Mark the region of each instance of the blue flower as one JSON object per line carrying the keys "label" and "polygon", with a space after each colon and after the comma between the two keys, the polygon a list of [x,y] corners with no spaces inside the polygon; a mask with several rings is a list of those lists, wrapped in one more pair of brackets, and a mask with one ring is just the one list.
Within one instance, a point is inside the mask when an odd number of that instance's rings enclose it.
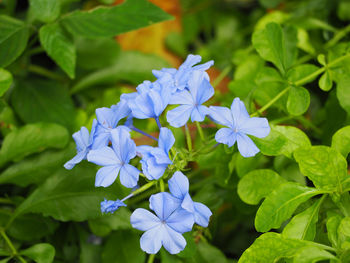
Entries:
{"label": "blue flower", "polygon": [[143,208],[136,209],[131,215],[130,220],[133,227],[142,231],[146,231],[141,237],[140,241],[141,249],[150,254],[156,254],[162,246],[171,254],[176,254],[183,250],[186,245],[186,241],[182,234],[186,232],[191,231],[194,223],[192,214],[183,209],[180,208],[176,199],[168,193],[162,192],[150,197],[150,209],[154,211],[156,215]]}
{"label": "blue flower", "polygon": [[148,81],[145,81],[137,87],[137,94],[129,95],[130,99],[127,100],[129,108],[131,109],[133,117],[139,119],[154,118],[158,118],[167,106],[169,102],[171,95],[171,91],[167,85],[162,85],[159,83],[152,83]]}
{"label": "blue flower", "polygon": [[164,173],[169,164],[173,163],[169,158],[169,151],[175,142],[175,139],[171,131],[167,128],[163,127],[160,131],[158,142],[158,147],[154,147],[143,145],[145,146],[138,146],[137,151],[142,157],[141,161],[142,166],[142,170],[145,176],[150,180],[156,180],[160,178]]}
{"label": "blue flower", "polygon": [[105,200],[101,202],[101,212],[104,213],[113,213],[117,210],[122,206],[126,207],[127,206],[122,200],[121,202],[118,198],[116,201],[110,200],[103,199]]}
{"label": "blue flower", "polygon": [[94,136],[92,147],[92,149],[97,149],[108,145],[110,141],[111,137],[110,133],[112,129],[117,127],[119,121],[129,115],[131,111],[130,110],[126,101],[122,99],[117,105],[113,105],[110,109],[105,107],[96,109],[96,115],[98,126],[97,124],[96,130],[93,136]]}
{"label": "blue flower", "polygon": [[72,135],[73,138],[76,144],[77,153],[76,156],[64,164],[64,167],[69,170],[73,168],[74,166],[80,162],[85,159],[90,149],[93,142],[93,135],[95,131],[97,124],[96,120],[94,120],[93,123],[90,135],[88,129],[85,127],[81,127],[81,129],[77,132]]}
{"label": "blue flower", "polygon": [[180,104],[182,105],[172,110],[168,111],[167,116],[167,120],[171,126],[176,127],[180,127],[186,124],[190,117],[192,121],[203,121],[205,117],[209,112],[207,107],[202,104],[211,98],[214,94],[214,89],[206,78],[204,72],[200,71],[194,71],[190,78],[188,82],[188,87],[189,91],[185,90],[176,92],[171,98],[170,104]]}
{"label": "blue flower", "polygon": [[[152,72],[154,76],[158,79],[157,82],[163,82],[161,83],[169,82],[172,94],[179,90],[179,91],[183,90],[187,87],[187,83],[193,71],[204,71],[210,68],[214,64],[213,60],[208,62],[200,65],[193,66],[197,64],[201,61],[201,56],[189,54],[184,63],[180,66],[178,70],[174,68],[164,68],[160,70],[153,70]],[[209,77],[205,72],[205,77],[209,82]]]}
{"label": "blue flower", "polygon": [[95,150],[91,150],[87,156],[88,161],[105,167],[99,169],[96,175],[95,186],[100,186],[107,187],[115,181],[120,171],[120,181],[123,186],[130,188],[136,186],[139,176],[140,171],[129,163],[130,160],[136,156],[136,146],[129,133],[126,129],[121,126],[111,130],[111,133],[112,148],[106,146]]}
{"label": "blue flower", "polygon": [[220,143],[226,144],[230,147],[234,145],[237,140],[238,149],[242,156],[247,157],[251,157],[260,151],[259,150],[251,139],[247,135],[252,135],[256,137],[261,138],[266,137],[270,131],[270,127],[266,118],[250,117],[247,111],[243,102],[239,98],[235,98],[231,106],[231,110],[225,107],[210,106],[209,110],[210,110],[209,116],[216,122],[220,124],[229,127],[219,129],[215,136],[216,141]]}
{"label": "blue flower", "polygon": [[177,170],[172,177],[168,182],[170,192],[179,202],[181,207],[187,211],[193,214],[195,223],[203,227],[207,227],[209,223],[209,219],[212,213],[208,207],[201,203],[197,202],[193,202],[189,193],[189,182],[187,177],[181,172]]}

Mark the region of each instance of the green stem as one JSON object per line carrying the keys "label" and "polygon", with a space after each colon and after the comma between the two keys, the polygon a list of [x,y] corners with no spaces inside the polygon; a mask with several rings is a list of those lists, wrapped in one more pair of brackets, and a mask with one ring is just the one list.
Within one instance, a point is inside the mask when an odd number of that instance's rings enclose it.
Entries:
{"label": "green stem", "polygon": [[219,75],[213,82],[212,86],[215,88],[218,84],[220,84],[221,81],[225,78],[227,74],[231,71],[232,67],[231,65],[228,66],[224,68],[224,69]]}
{"label": "green stem", "polygon": [[197,129],[200,137],[202,141],[206,141],[205,140],[204,134],[202,128],[199,123],[198,121],[194,122],[196,123]]}
{"label": "green stem", "polygon": [[28,69],[29,72],[35,73],[39,75],[44,76],[51,79],[60,81],[64,81],[66,79],[60,75],[50,71],[40,66],[36,65],[29,65],[27,69]]}
{"label": "green stem", "polygon": [[147,190],[152,187],[152,186],[156,184],[157,181],[153,180],[155,181],[152,181],[144,185],[138,189],[133,192],[133,196],[134,196]]}
{"label": "green stem", "polygon": [[8,199],[4,198],[0,198],[0,203],[4,204],[8,204],[13,205],[14,203],[14,202]]}
{"label": "green stem", "polygon": [[186,139],[189,152],[190,151],[192,151],[192,141],[189,129],[187,125],[185,125],[185,129]]}
{"label": "green stem", "polygon": [[350,32],[350,25],[347,26],[336,33],[333,38],[326,43],[325,46],[326,49],[330,47],[335,45],[338,42]]}
{"label": "green stem", "polygon": [[12,254],[18,258],[22,263],[26,263],[26,260],[19,255],[16,249],[13,245],[11,241],[8,237],[3,229],[1,229],[0,232],[1,235],[11,250]]}
{"label": "green stem", "polygon": [[165,191],[164,179],[163,181],[162,177],[159,181],[160,185],[160,191],[163,192]]}
{"label": "green stem", "polygon": [[153,262],[155,258],[155,255],[157,254],[150,254],[148,258],[147,263],[153,263]]}

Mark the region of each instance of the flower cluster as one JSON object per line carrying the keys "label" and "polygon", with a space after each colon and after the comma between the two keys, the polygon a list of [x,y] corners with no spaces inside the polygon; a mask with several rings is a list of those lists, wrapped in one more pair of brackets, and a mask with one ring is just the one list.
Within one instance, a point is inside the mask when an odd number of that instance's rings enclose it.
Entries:
{"label": "flower cluster", "polygon": [[[207,115],[214,122],[227,127],[219,129],[215,136],[216,141],[231,147],[237,142],[239,152],[245,157],[254,156],[259,150],[247,135],[251,135],[261,138],[267,136],[270,130],[269,124],[265,118],[251,118],[239,98],[235,98],[230,109],[224,107],[212,106],[208,107],[204,105],[214,94],[214,89],[211,85],[209,77],[206,71],[213,65],[213,61],[197,65],[201,61],[201,57],[197,55],[189,55],[186,60],[178,69],[168,68],[152,71],[157,80],[153,82],[145,81],[139,85],[134,93],[122,94],[119,103],[108,108],[97,108],[90,133],[87,128],[83,127],[77,132],[72,134],[77,146],[77,155],[63,166],[67,169],[71,169],[78,163],[85,159],[102,167],[97,172],[95,180],[95,187],[107,187],[114,183],[118,176],[121,184],[128,188],[136,188],[130,195],[121,200],[105,200],[101,202],[101,211],[105,213],[112,213],[122,206],[126,206],[125,201],[135,195],[155,185],[158,180],[161,186],[173,170],[167,168],[176,160],[169,155],[175,142],[175,137],[170,129],[162,126],[160,117],[169,105],[178,105],[167,112],[166,119],[170,126],[178,128],[187,125],[188,120],[202,122]],[[184,249],[186,242],[182,234],[192,230],[194,223],[207,228],[212,213],[208,207],[201,203],[193,202],[189,192],[189,182],[186,176],[180,171],[175,171],[167,183],[170,193],[166,193],[163,186],[161,192],[150,197],[150,208],[155,214],[141,208],[136,209],[131,216],[131,223],[134,228],[145,231],[140,240],[141,248],[148,253],[157,253],[162,246],[172,254],[177,253]],[[157,139],[134,126],[133,119],[147,119],[154,118],[159,128],[159,135]],[[137,146],[130,135],[130,131],[135,131],[154,139],[158,143],[157,147],[146,145]],[[141,186],[137,185],[141,174],[149,182]],[[134,158],[138,159],[140,164],[135,167],[129,163]]]}

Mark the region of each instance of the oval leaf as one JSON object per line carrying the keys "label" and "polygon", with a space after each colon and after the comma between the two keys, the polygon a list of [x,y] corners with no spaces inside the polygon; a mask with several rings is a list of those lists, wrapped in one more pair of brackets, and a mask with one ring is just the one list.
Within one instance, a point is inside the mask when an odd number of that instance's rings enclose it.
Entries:
{"label": "oval leaf", "polygon": [[13,80],[11,73],[4,69],[0,68],[0,97],[6,92],[11,85]]}
{"label": "oval leaf", "polygon": [[309,106],[310,102],[310,96],[309,91],[302,87],[291,87],[289,91],[287,102],[287,109],[290,114],[294,116],[298,116],[301,115],[306,112]]}
{"label": "oval leaf", "polygon": [[55,248],[51,245],[47,243],[40,243],[42,244],[37,244],[27,249],[20,251],[20,254],[28,257],[34,260],[35,262],[40,263],[52,263],[55,255]]}
{"label": "oval leaf", "polygon": [[335,150],[339,151],[346,159],[350,151],[350,126],[347,126],[340,129],[333,135],[332,140],[332,148],[337,149]]}
{"label": "oval leaf", "polygon": [[330,76],[330,72],[328,71],[326,71],[320,78],[318,83],[320,88],[325,91],[329,91],[332,87],[332,80]]}

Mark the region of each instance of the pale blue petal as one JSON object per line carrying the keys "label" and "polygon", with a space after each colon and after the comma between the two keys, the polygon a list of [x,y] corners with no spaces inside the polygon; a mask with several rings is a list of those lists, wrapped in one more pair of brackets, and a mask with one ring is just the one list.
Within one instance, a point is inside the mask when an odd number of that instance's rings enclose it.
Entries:
{"label": "pale blue petal", "polygon": [[178,107],[167,112],[167,120],[171,126],[176,127],[176,128],[184,126],[187,122],[188,121],[193,108],[193,106],[191,105],[182,105]]}
{"label": "pale blue petal", "polygon": [[230,109],[226,108],[227,107],[214,106],[210,106],[209,109],[209,115],[214,121],[215,122],[222,125],[233,128],[233,118]]}
{"label": "pale blue petal", "polygon": [[142,158],[144,157],[148,157],[146,158],[150,157],[150,153],[154,147],[153,147],[146,145],[140,145],[142,146],[137,146],[136,148],[136,152],[139,154],[141,154]]}
{"label": "pale blue petal", "polygon": [[157,147],[155,148],[154,148],[150,151],[151,155],[155,160],[157,164],[170,164],[172,163],[168,156],[164,151],[163,149]]}
{"label": "pale blue petal", "polygon": [[171,196],[169,193],[165,192],[161,192],[151,196],[149,200],[150,200],[150,209],[152,209],[157,215],[161,220],[167,220],[167,219],[179,206],[179,204],[175,197]]}
{"label": "pale blue petal", "polygon": [[166,226],[163,227],[167,230],[163,231],[162,232],[163,236],[162,239],[162,243],[165,249],[171,254],[176,254],[183,250],[184,249],[186,245],[186,241],[184,237],[179,233],[175,231],[171,228]]}
{"label": "pale blue petal", "polygon": [[88,147],[89,141],[89,132],[87,128],[85,127],[81,127],[81,129],[73,134],[72,136],[76,144],[77,151],[81,151],[85,149],[86,149],[87,145]]}
{"label": "pale blue petal", "polygon": [[[93,140],[91,148],[94,149],[98,149],[104,147],[105,147],[109,144],[110,138],[110,132],[108,131],[103,131],[97,134],[96,134]],[[97,125],[101,127],[103,126]],[[98,126],[97,129],[98,131]]]}
{"label": "pale blue petal", "polygon": [[114,128],[116,127],[119,120],[117,115],[113,110],[109,108],[103,107],[104,108],[100,108],[96,109],[96,115],[98,123],[105,127],[106,128]]}
{"label": "pale blue petal", "polygon": [[104,166],[109,165],[117,165],[121,163],[121,161],[115,153],[110,147],[105,146],[105,147],[98,149],[94,150],[90,150],[87,156],[88,161],[94,163],[98,165]]}
{"label": "pale blue petal", "polygon": [[118,105],[112,105],[111,108],[115,113],[117,117],[118,121],[123,118],[127,117],[131,112],[131,111],[126,100],[121,100],[121,101],[116,104]]}
{"label": "pale blue petal", "polygon": [[174,144],[175,142],[175,138],[171,130],[167,128],[164,127],[160,129],[159,139],[158,140],[158,144],[159,148],[163,149],[165,153],[168,153],[171,148]]}
{"label": "pale blue petal", "polygon": [[[146,162],[147,166],[142,166],[143,171],[147,177],[148,176],[152,181],[153,179],[158,180],[163,175],[165,171],[168,166],[168,164],[158,164],[155,159],[156,158],[152,157],[146,160]],[[145,170],[143,169],[146,168]]]}
{"label": "pale blue petal", "polygon": [[136,168],[134,166],[127,164],[125,164],[121,167],[120,172],[120,181],[123,186],[130,188],[132,188],[136,186],[139,178],[140,171]]}
{"label": "pale blue petal", "polygon": [[237,133],[237,139],[238,149],[240,153],[243,157],[251,157],[256,155],[259,151],[259,150],[251,139],[246,135],[242,133]]}
{"label": "pale blue petal", "polygon": [[206,63],[195,66],[191,69],[195,70],[199,70],[204,71],[208,69],[213,65],[214,65],[214,61],[212,60],[207,62]]}
{"label": "pale blue petal", "polygon": [[191,231],[194,223],[194,217],[192,213],[180,208],[173,212],[166,221],[166,224],[170,227],[177,232],[181,233],[185,233],[186,232]]}
{"label": "pale blue petal", "polygon": [[106,187],[110,186],[116,179],[118,175],[120,168],[120,166],[106,166],[99,169],[96,175],[95,182],[95,186],[97,187],[101,186]]}
{"label": "pale blue petal", "polygon": [[127,205],[123,202],[119,200],[119,199],[115,201],[111,200],[106,200],[105,198],[105,200],[101,202],[101,212],[104,213],[113,213],[117,210],[122,206],[126,207]]}
{"label": "pale blue petal", "polygon": [[182,200],[188,192],[189,190],[189,181],[188,179],[182,172],[178,171],[173,174],[172,178],[168,180],[169,189],[172,195]]}
{"label": "pale blue petal", "polygon": [[129,163],[130,159],[134,158],[136,155],[136,145],[132,139],[130,137],[130,133],[128,132],[128,128],[125,126],[121,126],[114,129],[111,132],[111,136],[112,146],[115,152],[121,161],[125,163]]}
{"label": "pale blue petal", "polygon": [[236,140],[236,134],[232,129],[228,128],[222,128],[218,130],[215,136],[215,140],[220,143],[222,143],[227,145],[230,147],[231,147],[235,144]]}
{"label": "pale blue petal", "polygon": [[184,90],[182,91],[178,91],[172,95],[171,99],[170,100],[169,104],[174,105],[179,104],[183,105],[184,104],[193,105],[194,103],[194,101],[191,95],[188,90]]}
{"label": "pale blue petal", "polygon": [[189,54],[186,59],[183,63],[179,68],[180,69],[186,68],[186,69],[190,68],[196,64],[198,64],[201,60],[202,59],[200,55],[197,55]]}
{"label": "pale blue petal", "polygon": [[240,128],[239,126],[239,131],[244,133],[247,134],[252,135],[259,138],[263,138],[267,136],[268,135],[270,131],[270,127],[268,123],[268,120],[265,118],[252,117],[252,118],[247,119],[245,122],[241,123]]}
{"label": "pale blue petal", "polygon": [[199,92],[197,94],[196,98],[196,102],[199,106],[200,105],[209,100],[214,94],[214,89],[208,80],[204,79],[203,80],[199,88]]}
{"label": "pale blue petal", "polygon": [[130,100],[128,101],[128,105],[132,112],[132,115],[136,118],[141,119],[145,119],[153,116],[152,102],[149,98],[146,92],[142,94],[138,94],[138,95],[134,100]]}
{"label": "pale blue petal", "polygon": [[161,223],[161,220],[156,216],[154,214],[147,210],[142,208],[137,208],[132,214],[130,218],[131,225],[135,228],[142,231],[146,231],[155,227]]}
{"label": "pale blue petal", "polygon": [[209,223],[209,219],[212,214],[212,213],[208,207],[203,204],[198,202],[194,202],[194,207],[195,211],[194,215],[195,219],[195,223],[203,227],[207,227]]}
{"label": "pale blue petal", "polygon": [[64,164],[64,167],[69,170],[71,170],[73,167],[84,159],[85,159],[88,152],[88,150],[83,150],[85,151],[81,151],[76,154],[76,156],[75,156],[70,160]]}
{"label": "pale blue petal", "polygon": [[162,245],[163,228],[161,224],[158,226],[153,228],[147,231],[141,236],[140,241],[140,246],[142,250],[149,254],[156,254],[160,249]]}
{"label": "pale blue petal", "polygon": [[201,87],[204,77],[204,72],[200,71],[193,71],[189,80],[188,81],[188,87],[191,94],[193,98],[193,101],[196,101],[198,104],[197,98],[201,96],[197,93],[201,93],[202,91],[202,85]]}
{"label": "pale blue petal", "polygon": [[89,138],[89,142],[88,144],[90,147],[93,143],[93,142],[97,128],[98,122],[96,119],[93,119],[92,127],[91,130]]}
{"label": "pale blue petal", "polygon": [[247,119],[251,118],[250,117],[243,102],[242,102],[238,97],[234,99],[232,104],[231,106],[231,110],[234,121],[235,128],[236,127],[240,127],[242,123],[244,123]]}
{"label": "pale blue petal", "polygon": [[152,106],[153,108],[152,113],[153,111],[153,116],[150,115],[150,117],[156,117],[160,116],[160,115],[163,111],[166,105],[163,105],[163,99],[159,93],[153,89],[149,91],[148,95],[150,98],[152,102]]}
{"label": "pale blue petal", "polygon": [[207,114],[209,113],[209,109],[205,106],[201,105],[198,106],[193,108],[192,111],[191,115],[191,119],[192,123],[194,121],[202,122]]}
{"label": "pale blue petal", "polygon": [[187,193],[184,197],[182,203],[181,202],[181,207],[185,210],[191,213],[194,213],[195,209],[194,211],[194,205],[191,197],[189,193]]}
{"label": "pale blue petal", "polygon": [[146,93],[147,93],[151,90],[152,86],[152,82],[151,82],[147,80],[137,86],[136,89],[137,90],[139,94]]}

